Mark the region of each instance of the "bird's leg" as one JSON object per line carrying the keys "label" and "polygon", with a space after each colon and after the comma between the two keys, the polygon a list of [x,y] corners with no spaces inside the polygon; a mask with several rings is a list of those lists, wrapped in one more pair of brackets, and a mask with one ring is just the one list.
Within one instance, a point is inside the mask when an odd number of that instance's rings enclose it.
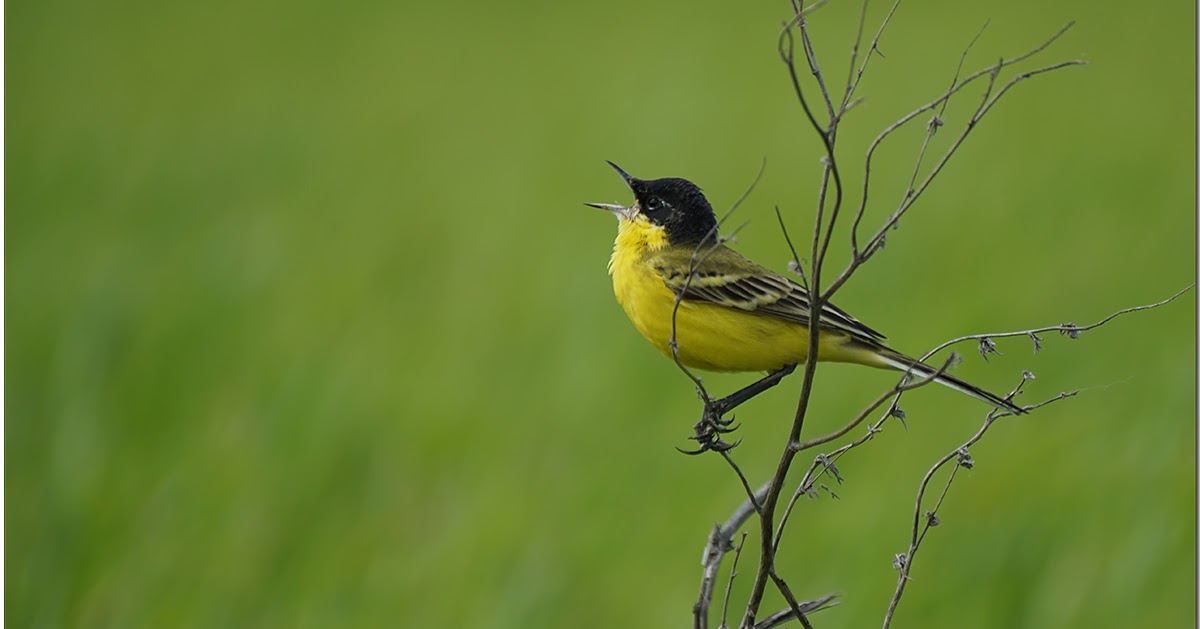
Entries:
{"label": "bird's leg", "polygon": [[792,364],[771,373],[759,380],[721,399],[706,401],[702,417],[695,427],[696,434],[693,438],[701,443],[699,450],[686,452],[690,454],[698,454],[707,450],[726,450],[736,445],[727,443],[720,439],[720,435],[735,430],[729,427],[732,420],[723,419],[725,414],[761,393],[775,386],[785,377],[794,371],[798,365]]}
{"label": "bird's leg", "polygon": [[763,392],[775,386],[785,377],[793,373],[797,366],[795,363],[770,373],[763,378],[723,398],[717,400],[706,402],[704,415],[705,419],[711,419],[716,425],[727,426],[730,422],[723,419],[723,415]]}

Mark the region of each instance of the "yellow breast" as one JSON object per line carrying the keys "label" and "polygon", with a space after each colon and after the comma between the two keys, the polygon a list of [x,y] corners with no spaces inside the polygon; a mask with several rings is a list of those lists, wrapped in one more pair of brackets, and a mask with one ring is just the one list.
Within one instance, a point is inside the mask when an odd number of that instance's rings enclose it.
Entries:
{"label": "yellow breast", "polygon": [[[675,334],[680,360],[685,366],[712,371],[774,371],[788,365],[804,362],[807,356],[808,327],[797,323],[714,304],[683,301],[675,314]],[[667,357],[671,358],[672,319],[676,298],[654,269],[655,253],[667,246],[663,230],[643,220],[622,220],[609,267],[617,300],[640,333]],[[840,360],[834,347],[825,348],[824,338],[819,356],[823,359]],[[831,343],[838,348],[842,343]]]}

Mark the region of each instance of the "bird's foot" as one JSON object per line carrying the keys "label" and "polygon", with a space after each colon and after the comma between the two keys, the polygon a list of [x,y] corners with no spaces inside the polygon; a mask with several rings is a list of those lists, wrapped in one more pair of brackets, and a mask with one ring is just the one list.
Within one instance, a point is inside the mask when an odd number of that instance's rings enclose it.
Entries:
{"label": "bird's foot", "polygon": [[708,451],[721,452],[725,452],[732,449],[741,443],[741,438],[732,443],[723,440],[717,433],[711,433],[703,435],[699,433],[689,438],[699,442],[699,447],[693,450],[684,450],[680,448],[675,448],[680,452],[684,454],[693,456],[702,454]]}
{"label": "bird's foot", "polygon": [[715,400],[709,400],[705,402],[704,409],[701,420],[697,423],[696,427],[698,434],[702,429],[721,434],[731,432],[737,429],[737,426],[730,427],[733,423],[733,418],[725,419],[723,415],[731,409],[726,398]]}
{"label": "bird's foot", "polygon": [[729,450],[739,444],[740,440],[730,443],[722,439],[722,436],[736,430],[739,426],[733,425],[733,419],[724,419],[723,414],[728,410],[725,400],[705,401],[705,406],[701,420],[694,426],[695,434],[689,438],[696,441],[701,445],[694,451],[679,450],[685,454],[697,455],[710,450],[720,452]]}

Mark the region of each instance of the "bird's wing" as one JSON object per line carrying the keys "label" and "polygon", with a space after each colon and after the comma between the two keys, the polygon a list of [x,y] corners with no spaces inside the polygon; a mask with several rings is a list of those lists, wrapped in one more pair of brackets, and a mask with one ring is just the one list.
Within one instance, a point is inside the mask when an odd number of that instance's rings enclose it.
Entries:
{"label": "bird's wing", "polygon": [[[722,245],[706,254],[703,250],[693,256],[692,250],[680,250],[662,253],[651,263],[670,291],[686,300],[712,303],[809,325],[810,315],[810,304],[808,292],[796,282],[761,266]],[[835,305],[826,303],[820,317],[820,328],[839,331],[872,345],[881,345],[886,337],[862,323]]]}

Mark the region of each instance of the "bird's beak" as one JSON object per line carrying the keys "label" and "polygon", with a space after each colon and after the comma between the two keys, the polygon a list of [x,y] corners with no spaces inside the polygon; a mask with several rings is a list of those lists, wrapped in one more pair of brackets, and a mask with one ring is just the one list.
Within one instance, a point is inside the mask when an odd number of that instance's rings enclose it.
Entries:
{"label": "bird's beak", "polygon": [[[620,218],[628,220],[633,220],[637,212],[636,207],[627,207],[614,204],[592,203],[584,203],[588,206],[610,211]],[[614,163],[606,160],[606,161],[622,178],[632,191],[635,184],[638,180],[630,175]]]}
{"label": "bird's beak", "polygon": [[622,178],[629,187],[633,190],[633,183],[637,180],[614,163],[606,160],[606,161]]}
{"label": "bird's beak", "polygon": [[622,218],[628,220],[633,220],[635,212],[634,208],[615,204],[597,203],[585,203],[585,205],[592,207],[606,210],[611,212],[619,218]]}

